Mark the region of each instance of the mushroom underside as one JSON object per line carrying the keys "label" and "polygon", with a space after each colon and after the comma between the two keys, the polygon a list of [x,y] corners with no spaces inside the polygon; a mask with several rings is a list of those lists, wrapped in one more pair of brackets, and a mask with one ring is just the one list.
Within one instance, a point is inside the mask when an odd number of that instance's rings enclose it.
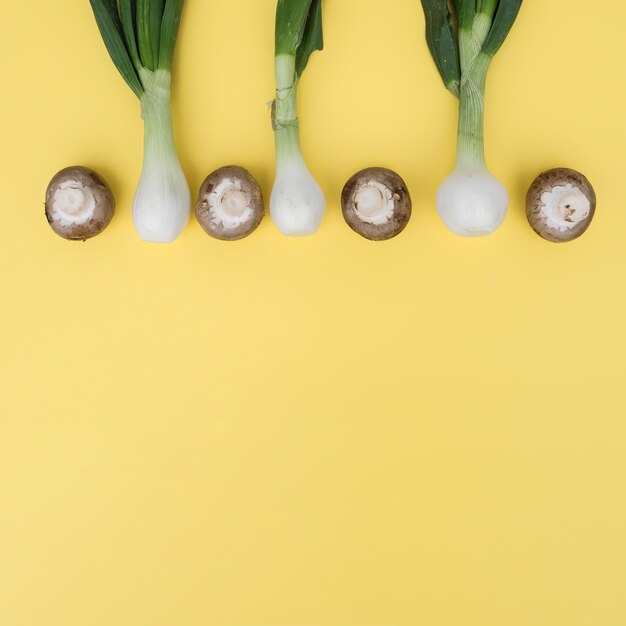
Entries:
{"label": "mushroom underside", "polygon": [[588,229],[594,216],[596,205],[596,195],[590,183],[580,172],[567,168],[555,168],[539,175],[532,184],[526,197],[526,212],[529,223],[535,232],[544,239],[555,243],[568,242],[578,238]]}
{"label": "mushroom underside", "polygon": [[87,240],[100,234],[109,224],[114,216],[115,204],[113,193],[104,179],[95,171],[82,166],[73,166],[64,169],[57,173],[50,182],[46,191],[45,214],[48,222],[54,232],[67,240]]}
{"label": "mushroom underside", "polygon": [[353,230],[367,239],[375,241],[387,240],[399,234],[406,226],[411,217],[412,207],[410,195],[404,182],[400,176],[394,172],[385,168],[368,168],[357,173],[347,182],[342,193],[342,210],[345,220]]}
{"label": "mushroom underside", "polygon": [[261,188],[257,182],[246,169],[236,166],[227,166],[217,170],[208,176],[201,187],[196,205],[196,215],[197,219],[207,234],[219,240],[230,241],[238,240],[248,236],[258,227],[264,216],[264,206]]}

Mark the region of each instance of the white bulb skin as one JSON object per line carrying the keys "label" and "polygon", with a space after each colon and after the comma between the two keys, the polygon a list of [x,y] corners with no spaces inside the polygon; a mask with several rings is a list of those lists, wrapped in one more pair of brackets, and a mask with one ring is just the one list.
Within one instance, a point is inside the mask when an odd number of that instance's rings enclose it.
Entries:
{"label": "white bulb skin", "polygon": [[135,228],[143,241],[155,243],[171,243],[179,237],[189,222],[191,206],[191,195],[187,181],[176,157],[172,155],[162,155],[162,160],[155,160],[145,165],[134,199],[132,212]]}
{"label": "white bulb skin", "polygon": [[191,193],[176,152],[173,130],[171,110],[169,106],[171,74],[165,70],[155,70],[147,79],[146,90],[141,99],[141,112],[144,123],[144,158],[142,174],[133,201],[133,219],[137,232],[143,241],[156,243],[170,243],[177,239],[189,222],[191,209]]}
{"label": "white bulb skin", "polygon": [[326,207],[326,201],[323,191],[302,160],[296,160],[279,164],[270,200],[270,213],[273,221],[282,234],[292,237],[310,236],[317,232],[323,219]]}
{"label": "white bulb skin", "polygon": [[448,229],[456,235],[463,237],[479,237],[491,234],[501,225],[507,213],[509,202],[509,196],[503,185],[486,169],[466,169],[456,168],[444,181],[438,191],[436,201],[438,214]]}

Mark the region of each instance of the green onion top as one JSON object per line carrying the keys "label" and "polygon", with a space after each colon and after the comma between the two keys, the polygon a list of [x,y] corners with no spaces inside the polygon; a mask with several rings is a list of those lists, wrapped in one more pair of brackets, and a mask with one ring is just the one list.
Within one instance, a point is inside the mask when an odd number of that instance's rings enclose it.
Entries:
{"label": "green onion top", "polygon": [[145,90],[147,78],[151,72],[159,69],[170,71],[183,8],[184,0],[118,0],[90,0],[91,5],[102,37],[112,59],[122,76],[137,96],[141,98]]}
{"label": "green onion top", "polygon": [[422,0],[426,24],[426,38],[430,51],[444,83],[451,92],[458,96],[461,77],[458,43],[452,25],[452,16],[447,2],[435,0]]}
{"label": "green onion top", "polygon": [[492,57],[497,53],[510,31],[516,19],[522,4],[522,0],[500,0],[497,7],[494,15],[491,29],[482,49],[484,53]]}
{"label": "green onion top", "polygon": [[[468,61],[473,62],[481,52],[490,59],[497,53],[510,31],[521,7],[522,0],[440,0],[421,0],[426,20],[426,36],[429,49],[444,83],[448,89],[458,97],[461,83]],[[472,58],[466,59],[461,52],[460,40],[462,35],[468,35],[472,41],[478,45],[478,50],[472,50]],[[484,32],[485,23],[488,28]]]}
{"label": "green onion top", "polygon": [[322,13],[321,0],[278,0],[276,16],[276,55],[287,55],[296,57],[296,71],[298,78],[302,75],[308,63],[310,56],[314,51],[323,49]]}

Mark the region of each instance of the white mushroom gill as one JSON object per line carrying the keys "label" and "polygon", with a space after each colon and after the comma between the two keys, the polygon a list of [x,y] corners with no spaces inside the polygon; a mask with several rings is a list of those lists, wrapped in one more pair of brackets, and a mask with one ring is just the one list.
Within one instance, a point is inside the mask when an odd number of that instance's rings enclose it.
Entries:
{"label": "white mushroom gill", "polygon": [[235,179],[225,178],[218,184],[206,198],[211,216],[211,221],[213,225],[217,226],[221,225],[225,231],[234,229],[249,221],[253,217],[254,213],[251,194],[242,189],[242,181]]}
{"label": "white mushroom gill", "polygon": [[544,192],[541,196],[541,213],[545,217],[547,226],[553,229],[563,232],[573,229],[581,222],[588,218],[591,208],[591,204],[588,198],[581,189],[569,183],[564,186],[556,186],[549,192]]}
{"label": "white mushroom gill", "polygon": [[85,186],[79,180],[66,180],[59,185],[59,187],[54,194],[52,208],[62,222],[68,225],[73,225],[86,223],[93,216],[96,206],[96,200],[92,190]]}
{"label": "white mushroom gill", "polygon": [[375,180],[369,180],[357,190],[354,200],[354,210],[358,217],[364,222],[376,225],[383,225],[393,217],[395,206],[394,194],[387,186]]}

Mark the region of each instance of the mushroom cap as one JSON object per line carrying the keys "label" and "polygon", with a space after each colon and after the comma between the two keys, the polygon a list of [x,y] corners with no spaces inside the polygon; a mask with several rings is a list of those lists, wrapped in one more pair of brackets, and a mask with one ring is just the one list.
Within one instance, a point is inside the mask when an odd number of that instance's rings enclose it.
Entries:
{"label": "mushroom cap", "polygon": [[544,172],[537,177],[529,188],[526,199],[526,212],[529,223],[535,232],[546,240],[557,243],[568,242],[580,237],[588,228],[594,216],[596,205],[596,194],[591,184],[585,176],[576,170],[565,168],[556,168]]}
{"label": "mushroom cap", "polygon": [[[358,172],[348,180],[342,192],[342,210],[345,221],[356,232],[365,238],[374,241],[381,241],[391,239],[403,231],[410,219],[412,211],[412,203],[410,195],[404,180],[395,172],[386,168],[372,167]],[[373,216],[369,210],[370,206],[365,206],[365,210],[359,210],[359,202],[364,199],[366,205],[379,200],[384,203],[386,210],[385,214]]]}
{"label": "mushroom cap", "polygon": [[[253,176],[244,168],[230,165],[220,168],[209,175],[203,183],[200,189],[195,211],[197,219],[205,232],[214,238],[225,241],[233,241],[243,239],[252,233],[260,224],[264,216],[264,202],[260,186]],[[225,196],[224,191],[235,194],[234,199],[236,212],[242,214],[233,217],[231,223],[226,223],[216,211],[215,202],[222,202]],[[240,211],[237,206],[245,200],[245,211]]]}
{"label": "mushroom cap", "polygon": [[[46,191],[45,208],[45,215],[53,231],[60,236],[69,240],[83,241],[99,235],[110,224],[115,212],[115,200],[112,192],[105,179],[92,169],[82,166],[70,166],[58,172],[51,180]],[[93,209],[88,219],[81,219],[74,223],[69,219],[64,217],[55,207],[55,195],[63,188],[64,184],[72,182],[90,191],[93,199]]]}

